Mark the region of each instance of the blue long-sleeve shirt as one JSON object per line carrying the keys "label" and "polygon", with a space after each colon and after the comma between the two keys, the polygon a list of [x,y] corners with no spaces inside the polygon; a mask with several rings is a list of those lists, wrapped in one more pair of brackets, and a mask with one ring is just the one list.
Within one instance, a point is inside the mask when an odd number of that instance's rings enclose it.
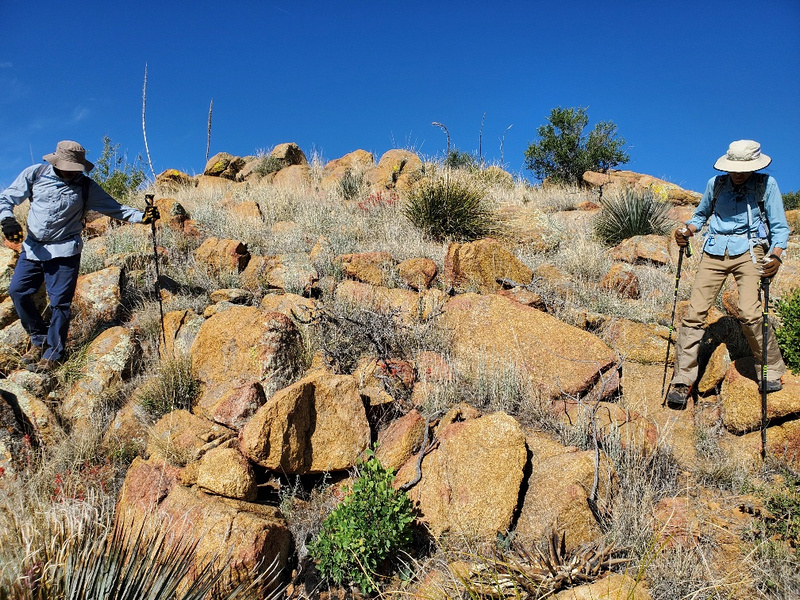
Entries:
{"label": "blue long-sleeve shirt", "polygon": [[[730,257],[750,251],[749,233],[757,233],[761,220],[756,193],[756,177],[752,176],[743,185],[743,193],[735,191],[729,176],[721,189],[714,207],[714,215],[710,214],[715,181],[716,177],[712,177],[708,182],[702,198],[693,216],[686,224],[695,226],[699,232],[707,221],[709,226],[703,249],[707,253],[717,256],[723,256],[727,250]],[[764,210],[770,231],[771,245],[770,250],[777,247],[787,249],[790,231],[786,218],[781,194],[774,177],[768,176],[764,201]],[[748,219],[748,204],[750,208],[750,219]]]}
{"label": "blue long-sleeve shirt", "polygon": [[28,234],[22,244],[28,259],[43,261],[51,258],[73,256],[81,253],[83,245],[81,234],[83,227],[83,216],[87,210],[93,210],[114,218],[135,223],[141,223],[143,215],[142,211],[119,203],[91,179],[87,189],[87,197],[83,200],[84,173],[67,183],[56,175],[52,166],[48,164],[34,181],[35,174],[41,165],[37,164],[23,170],[10,186],[0,194],[0,221],[8,217],[13,217],[13,208],[29,197],[30,207],[27,218]]}

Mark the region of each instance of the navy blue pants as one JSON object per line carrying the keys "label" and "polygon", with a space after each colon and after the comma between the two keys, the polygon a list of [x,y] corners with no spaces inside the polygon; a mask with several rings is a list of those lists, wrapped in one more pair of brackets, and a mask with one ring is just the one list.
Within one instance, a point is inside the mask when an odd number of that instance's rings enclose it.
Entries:
{"label": "navy blue pants", "polygon": [[[46,348],[42,358],[57,361],[63,359],[71,314],[70,306],[75,292],[80,267],[80,254],[68,257],[60,257],[42,261],[28,260],[24,251],[20,255],[9,286],[9,292],[22,325],[30,337],[33,345]],[[33,302],[33,297],[44,282],[51,309],[50,323],[46,323]]]}

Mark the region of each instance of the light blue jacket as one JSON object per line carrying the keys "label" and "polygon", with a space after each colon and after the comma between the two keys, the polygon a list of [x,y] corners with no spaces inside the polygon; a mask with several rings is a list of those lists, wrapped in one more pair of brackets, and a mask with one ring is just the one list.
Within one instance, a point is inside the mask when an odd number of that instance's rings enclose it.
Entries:
{"label": "light blue jacket", "polygon": [[36,171],[41,166],[37,164],[23,170],[10,186],[0,194],[0,221],[8,217],[13,217],[13,207],[30,198],[30,207],[27,218],[27,235],[23,245],[27,259],[42,261],[52,258],[73,256],[81,253],[83,245],[81,234],[83,227],[83,217],[89,209],[117,219],[140,224],[143,216],[142,211],[119,203],[94,181],[90,181],[87,197],[83,202],[83,182],[87,175],[82,174],[69,183],[56,176],[52,166],[48,164],[40,176],[33,182]]}
{"label": "light blue jacket", "polygon": [[[709,226],[703,250],[711,255],[724,256],[727,249],[728,256],[736,256],[749,251],[751,234],[758,236],[761,221],[756,194],[756,178],[751,176],[744,184],[742,193],[736,193],[729,177],[720,191],[714,210],[714,215],[710,215],[715,177],[709,180],[702,198],[692,218],[686,224],[695,226],[699,232],[707,221]],[[776,247],[787,249],[790,231],[785,214],[782,198],[775,179],[769,175],[767,181],[764,202],[765,215],[770,229],[771,244],[770,251]],[[750,216],[748,220],[748,205]]]}

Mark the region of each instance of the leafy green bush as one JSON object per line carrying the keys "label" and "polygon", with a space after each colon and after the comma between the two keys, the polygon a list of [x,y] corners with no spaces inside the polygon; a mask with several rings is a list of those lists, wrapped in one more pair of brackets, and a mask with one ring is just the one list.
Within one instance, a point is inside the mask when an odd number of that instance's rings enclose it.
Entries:
{"label": "leafy green bush", "polygon": [[588,136],[584,136],[583,132],[588,123],[588,117],[585,108],[563,108],[559,107],[552,109],[547,124],[536,129],[540,140],[531,144],[525,152],[525,167],[533,171],[536,177],[541,180],[548,178],[554,182],[568,184],[582,184],[582,174],[587,170],[604,171],[629,161],[629,157],[622,149],[626,142],[623,138],[617,136],[617,126],[609,121],[597,123]]}
{"label": "leafy green bush", "polygon": [[795,373],[800,373],[800,289],[797,289],[787,296],[778,300],[775,307],[782,325],[776,329],[776,337],[786,365]]}
{"label": "leafy green bush", "polygon": [[783,203],[786,210],[794,210],[800,208],[800,192],[795,191],[782,194]]}
{"label": "leafy green bush", "polygon": [[351,492],[324,522],[320,534],[309,546],[310,555],[318,562],[318,567],[322,575],[338,584],[353,582],[365,593],[377,591],[376,577],[390,573],[392,558],[411,545],[414,515],[411,501],[406,493],[392,488],[393,475],[391,471],[384,468],[377,459],[372,457],[359,465],[359,478],[354,483]]}
{"label": "leafy green bush", "polygon": [[496,233],[498,226],[497,218],[487,205],[483,186],[470,178],[455,178],[447,176],[428,179],[422,182],[411,191],[403,211],[404,216],[413,224],[435,241],[443,241],[447,239],[464,240],[474,240]]}
{"label": "leafy green bush", "polygon": [[615,245],[626,239],[639,235],[647,235],[652,234],[663,235],[669,232],[672,226],[672,221],[668,215],[670,205],[658,200],[650,190],[639,190],[628,187],[617,193],[606,198],[602,202],[602,207],[596,218],[594,229],[596,235],[604,244]]}
{"label": "leafy green bush", "polygon": [[455,169],[465,169],[470,170],[478,168],[480,164],[478,159],[472,154],[468,152],[463,152],[457,149],[452,149],[447,155],[443,164],[447,167]]}
{"label": "leafy green bush", "polygon": [[103,148],[100,158],[95,161],[95,168],[92,173],[92,178],[111,196],[118,199],[124,199],[133,193],[137,191],[146,178],[145,173],[141,165],[141,156],[137,157],[133,164],[128,164],[126,154],[118,155],[120,144],[113,144],[108,136],[103,136]]}

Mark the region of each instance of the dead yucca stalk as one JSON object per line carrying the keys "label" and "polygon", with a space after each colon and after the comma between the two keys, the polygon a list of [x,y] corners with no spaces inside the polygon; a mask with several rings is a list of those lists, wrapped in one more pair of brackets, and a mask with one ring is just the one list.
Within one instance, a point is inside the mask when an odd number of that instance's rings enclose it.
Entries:
{"label": "dead yucca stalk", "polygon": [[545,551],[535,546],[531,551],[520,544],[514,544],[511,556],[486,559],[472,567],[464,583],[482,597],[539,599],[548,597],[562,589],[595,581],[601,575],[616,565],[629,563],[630,559],[613,557],[621,551],[615,548],[613,542],[607,545],[602,541],[585,544],[570,552],[566,552],[564,532],[559,536],[558,531],[549,531],[545,541]]}

